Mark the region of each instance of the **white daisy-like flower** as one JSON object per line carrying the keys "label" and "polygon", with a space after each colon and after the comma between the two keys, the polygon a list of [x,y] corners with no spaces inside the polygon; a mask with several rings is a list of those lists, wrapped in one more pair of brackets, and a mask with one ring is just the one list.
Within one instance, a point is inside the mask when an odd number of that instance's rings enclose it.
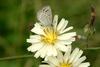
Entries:
{"label": "white daisy-like flower", "polygon": [[[43,14],[39,13],[38,21],[39,19],[40,23],[35,23],[35,27],[31,30],[34,34],[35,32],[35,35],[31,35],[29,39],[27,39],[27,42],[32,43],[32,45],[28,47],[28,51],[35,52],[36,52],[35,55],[36,58],[40,57],[39,56],[43,58],[47,56],[57,56],[57,50],[59,50],[65,52],[67,50],[67,46],[65,46],[71,44],[74,40],[75,42],[75,37],[73,36],[76,36],[76,32],[67,32],[72,29],[74,28],[72,26],[67,28],[68,21],[63,18],[58,24],[58,15],[55,15],[53,21],[48,20],[50,11],[51,10],[50,7],[44,7],[47,8],[44,10],[42,11],[47,11],[46,9],[49,8],[48,9],[49,13],[46,14],[46,16],[46,17],[44,16],[45,14],[45,13],[42,12],[42,13]],[[44,18],[40,16],[43,15],[44,17],[46,18]],[[49,23],[47,22],[49,21]]]}
{"label": "white daisy-like flower", "polygon": [[82,50],[79,50],[79,48],[75,48],[72,52],[71,46],[67,46],[69,47],[67,51],[68,52],[66,52],[63,54],[60,52],[59,51],[57,57],[51,56],[52,57],[47,57],[48,60],[47,61],[43,61],[46,63],[48,64],[42,64],[38,67],[89,67],[90,65],[90,63],[88,62],[83,62],[86,60],[86,56],[80,56],[84,53],[83,52]]}

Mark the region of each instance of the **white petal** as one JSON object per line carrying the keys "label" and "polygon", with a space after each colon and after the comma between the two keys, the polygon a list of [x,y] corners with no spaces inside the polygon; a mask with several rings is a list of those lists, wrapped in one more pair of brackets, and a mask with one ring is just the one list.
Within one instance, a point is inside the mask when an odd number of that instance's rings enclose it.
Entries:
{"label": "white petal", "polygon": [[58,51],[57,59],[58,59],[60,63],[63,63],[63,55],[61,51]]}
{"label": "white petal", "polygon": [[78,60],[75,64],[74,62],[74,66],[78,66],[87,58],[84,56],[79,59]]}
{"label": "white petal", "polygon": [[68,23],[68,21],[66,19],[65,22],[62,23],[61,33],[64,29],[65,29]]}
{"label": "white petal", "polygon": [[79,51],[79,48],[75,48],[70,57],[69,62],[70,63],[72,63],[77,55]]}
{"label": "white petal", "polygon": [[84,62],[86,63],[82,63],[77,67],[89,67],[90,65],[90,63],[88,62]]}
{"label": "white petal", "polygon": [[38,35],[31,35],[29,40],[28,38],[27,41],[29,43],[34,43],[32,44],[37,43],[41,41],[41,37]]}
{"label": "white petal", "polygon": [[50,56],[54,56],[57,55],[56,48],[55,50],[52,46],[48,45],[45,45],[43,48],[38,51],[35,55],[35,57],[39,57],[39,56],[43,58],[46,57]]}
{"label": "white petal", "polygon": [[64,25],[65,19],[63,18],[59,23],[57,27],[57,31],[60,31]]}
{"label": "white petal", "polygon": [[73,37],[67,40],[68,41],[75,41],[75,38]]}
{"label": "white petal", "polygon": [[68,45],[69,45],[74,41],[75,41],[75,38],[71,38],[67,40],[57,40],[63,44]]}
{"label": "white petal", "polygon": [[73,29],[73,26],[71,26],[63,30],[60,34],[61,34]]}
{"label": "white petal", "polygon": [[47,45],[44,45],[39,51],[38,50],[34,56],[34,57],[38,58],[40,56],[42,58],[44,58],[46,56],[47,52],[46,47],[47,49]]}
{"label": "white petal", "polygon": [[41,37],[42,36],[36,35],[30,35],[30,39],[40,39]]}
{"label": "white petal", "polygon": [[58,15],[56,15],[54,16],[53,25],[55,30],[56,30],[58,21]]}
{"label": "white petal", "polygon": [[37,51],[34,56],[36,58],[38,58],[40,56],[40,52],[38,51]]}
{"label": "white petal", "polygon": [[53,47],[53,56],[57,56],[57,51],[55,47]]}
{"label": "white petal", "polygon": [[41,49],[41,53],[40,51],[41,54],[41,57],[44,58],[47,54],[47,46],[45,46]]}
{"label": "white petal", "polygon": [[67,48],[68,47],[63,44],[59,42],[58,41],[55,45],[55,47],[62,51],[66,52]]}
{"label": "white petal", "polygon": [[52,52],[49,52],[50,53],[52,54],[48,55],[48,50],[48,48],[49,50],[48,45],[45,45],[40,51],[42,59],[43,58],[47,56],[52,56],[53,54],[53,49]]}
{"label": "white petal", "polygon": [[45,34],[44,33],[42,26],[38,23],[36,23],[35,26],[31,31],[37,34],[41,35]]}
{"label": "white petal", "polygon": [[37,43],[33,45],[32,45],[26,49],[29,51],[34,52],[42,48],[43,46],[43,44],[41,43]]}
{"label": "white petal", "polygon": [[39,43],[40,41],[41,40],[31,39],[27,39],[27,42],[29,43],[36,44],[34,43]]}
{"label": "white petal", "polygon": [[59,36],[58,37],[59,40],[66,40],[71,38],[75,36],[76,36],[76,32],[71,32],[69,33],[63,34]]}
{"label": "white petal", "polygon": [[48,65],[39,65],[39,67],[51,67]]}
{"label": "white petal", "polygon": [[64,62],[67,63],[68,63],[68,61],[70,57],[71,49],[71,45],[66,46],[68,47],[68,50],[65,52],[64,57]]}
{"label": "white petal", "polygon": [[47,51],[47,56],[57,56],[57,52],[55,47],[51,45],[49,45],[47,49],[48,53]]}
{"label": "white petal", "polygon": [[80,50],[74,60],[73,63],[77,62],[79,58],[80,58],[83,53],[83,52],[84,51]]}
{"label": "white petal", "polygon": [[56,67],[54,64],[50,63],[49,62],[50,67]]}
{"label": "white petal", "polygon": [[53,56],[49,57],[48,56],[48,61],[54,65],[57,66],[59,65],[59,62],[57,58]]}

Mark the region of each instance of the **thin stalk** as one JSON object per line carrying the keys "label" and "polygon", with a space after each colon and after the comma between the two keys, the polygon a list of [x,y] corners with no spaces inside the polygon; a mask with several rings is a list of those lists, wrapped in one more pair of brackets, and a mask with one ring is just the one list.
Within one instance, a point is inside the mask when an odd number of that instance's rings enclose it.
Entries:
{"label": "thin stalk", "polygon": [[8,57],[0,58],[0,61],[7,60],[11,60],[20,59],[33,57],[35,56],[31,55],[23,55],[21,56],[16,56]]}

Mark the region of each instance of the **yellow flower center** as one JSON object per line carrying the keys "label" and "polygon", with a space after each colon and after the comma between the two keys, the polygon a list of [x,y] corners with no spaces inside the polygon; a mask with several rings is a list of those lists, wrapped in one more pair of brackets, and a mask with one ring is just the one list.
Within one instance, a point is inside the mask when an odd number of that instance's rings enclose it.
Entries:
{"label": "yellow flower center", "polygon": [[54,29],[50,27],[46,27],[44,30],[45,35],[42,35],[41,38],[42,41],[47,44],[54,44],[55,43],[57,39],[57,34],[55,30],[54,32]]}
{"label": "yellow flower center", "polygon": [[71,64],[62,63],[60,66],[61,67],[71,67]]}

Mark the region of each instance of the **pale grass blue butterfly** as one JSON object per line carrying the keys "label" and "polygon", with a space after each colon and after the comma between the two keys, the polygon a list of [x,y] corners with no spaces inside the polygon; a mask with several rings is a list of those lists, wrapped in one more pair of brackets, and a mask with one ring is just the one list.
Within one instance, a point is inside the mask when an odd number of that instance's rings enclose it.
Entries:
{"label": "pale grass blue butterfly", "polygon": [[50,26],[52,23],[52,12],[50,6],[46,6],[44,7],[40,10],[37,12],[37,18],[41,23],[43,26]]}

